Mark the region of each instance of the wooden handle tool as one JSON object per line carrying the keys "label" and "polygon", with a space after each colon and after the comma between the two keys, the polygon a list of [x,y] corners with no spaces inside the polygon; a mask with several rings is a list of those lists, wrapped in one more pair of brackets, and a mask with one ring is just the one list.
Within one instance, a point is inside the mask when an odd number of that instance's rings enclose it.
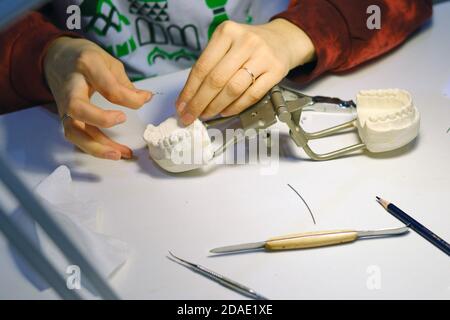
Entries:
{"label": "wooden handle tool", "polygon": [[212,253],[229,253],[260,249],[264,249],[268,251],[272,251],[311,248],[334,245],[345,243],[352,242],[360,238],[371,237],[380,237],[398,235],[408,232],[408,227],[400,227],[402,228],[387,229],[368,231],[340,230],[326,231],[310,232],[280,236],[271,238],[265,241],[228,246],[216,248],[209,251]]}

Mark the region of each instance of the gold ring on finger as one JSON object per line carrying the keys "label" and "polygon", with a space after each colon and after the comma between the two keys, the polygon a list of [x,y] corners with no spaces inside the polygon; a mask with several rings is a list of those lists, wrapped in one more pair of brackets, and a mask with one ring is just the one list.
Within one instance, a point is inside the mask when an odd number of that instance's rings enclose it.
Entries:
{"label": "gold ring on finger", "polygon": [[68,119],[72,119],[72,117],[66,113],[61,117],[61,122],[64,127],[64,122]]}
{"label": "gold ring on finger", "polygon": [[256,78],[252,71],[247,68],[248,67],[243,67],[242,69],[244,70],[251,76],[252,80],[252,86],[255,83],[256,79]]}

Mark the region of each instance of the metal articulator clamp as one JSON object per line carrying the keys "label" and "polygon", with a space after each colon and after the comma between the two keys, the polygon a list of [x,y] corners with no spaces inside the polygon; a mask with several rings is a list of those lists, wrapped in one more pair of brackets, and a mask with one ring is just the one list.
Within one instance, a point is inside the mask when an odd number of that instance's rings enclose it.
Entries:
{"label": "metal articulator clamp", "polygon": [[[240,127],[245,131],[251,129],[258,131],[266,129],[279,121],[285,123],[289,128],[291,137],[297,146],[303,148],[307,155],[314,160],[328,160],[337,158],[365,148],[365,143],[359,143],[326,153],[320,154],[313,151],[308,144],[310,140],[323,138],[355,128],[356,123],[356,119],[344,123],[339,125],[315,132],[305,132],[300,125],[300,121],[303,111],[308,110],[313,110],[315,104],[320,103],[333,104],[341,108],[357,108],[353,101],[346,101],[336,98],[320,96],[308,96],[290,88],[285,88],[280,85],[276,85],[257,103],[239,114],[234,116],[214,119],[204,122],[207,128],[223,124],[229,121],[238,119],[240,122]],[[225,149],[234,144],[240,140],[235,138],[225,142],[222,147],[216,151],[215,156],[221,154]]]}

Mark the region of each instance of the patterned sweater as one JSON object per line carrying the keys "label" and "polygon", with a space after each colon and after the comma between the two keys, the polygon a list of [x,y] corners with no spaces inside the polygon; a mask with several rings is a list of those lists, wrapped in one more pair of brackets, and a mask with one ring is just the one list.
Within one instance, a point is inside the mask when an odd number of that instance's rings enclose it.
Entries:
{"label": "patterned sweater", "polygon": [[[38,12],[31,13],[0,34],[0,113],[5,113],[29,106],[51,102],[52,98],[44,77],[42,64],[49,44],[56,38],[64,35],[85,37],[100,45],[125,64],[128,75],[135,80],[162,74],[190,67],[207,44],[209,38],[219,24],[228,19],[243,23],[263,23],[274,18],[284,18],[297,25],[311,38],[316,50],[316,62],[292,70],[289,77],[297,82],[306,83],[327,72],[341,72],[351,69],[364,62],[371,60],[400,45],[432,15],[432,0],[280,0],[274,1],[246,0],[58,0],[52,3],[58,18],[51,22]],[[81,29],[70,32],[67,28],[67,6],[77,4],[81,10]],[[369,15],[366,8],[376,4],[381,10],[381,29],[367,28]]]}

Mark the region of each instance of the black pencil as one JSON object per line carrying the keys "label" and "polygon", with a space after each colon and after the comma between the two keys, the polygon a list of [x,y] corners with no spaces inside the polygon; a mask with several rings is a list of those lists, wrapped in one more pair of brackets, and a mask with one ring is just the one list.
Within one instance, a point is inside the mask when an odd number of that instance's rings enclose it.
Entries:
{"label": "black pencil", "polygon": [[405,224],[424,238],[443,251],[448,255],[450,255],[450,245],[445,241],[427,228],[411,217],[399,208],[393,204],[377,196],[376,198],[379,203],[391,214]]}

